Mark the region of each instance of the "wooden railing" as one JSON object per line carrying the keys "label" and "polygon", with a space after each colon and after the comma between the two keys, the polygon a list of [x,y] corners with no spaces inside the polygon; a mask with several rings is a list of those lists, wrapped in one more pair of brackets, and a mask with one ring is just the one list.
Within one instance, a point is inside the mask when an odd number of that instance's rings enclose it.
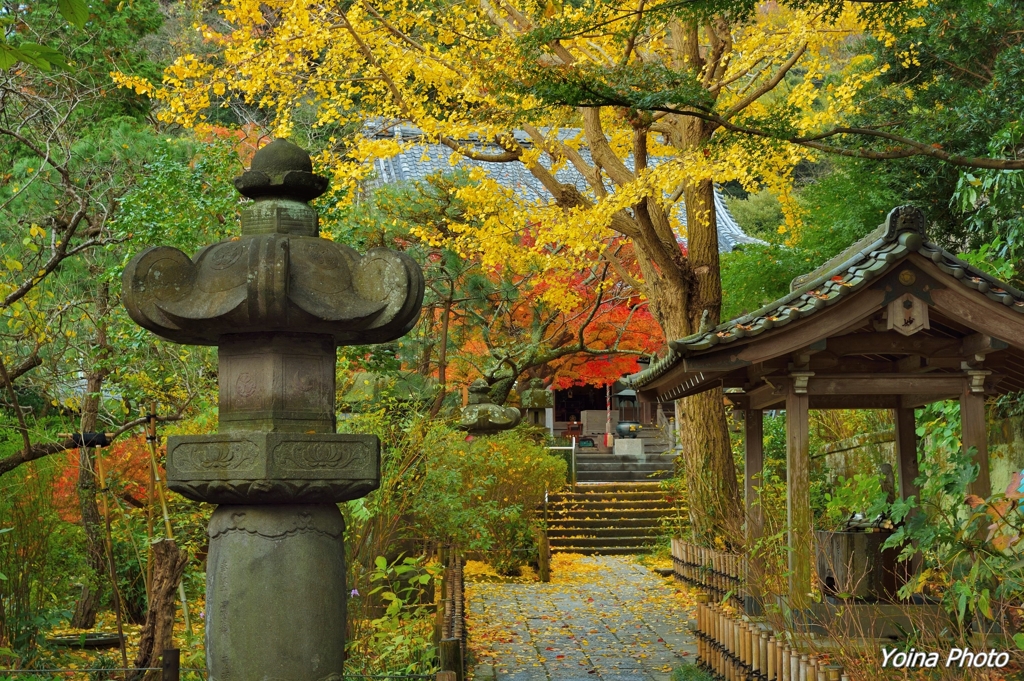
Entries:
{"label": "wooden railing", "polygon": [[714,600],[720,602],[727,599],[737,607],[743,607],[744,586],[744,557],[738,554],[710,549],[675,538],[670,542],[675,575],[690,586],[707,593]]}
{"label": "wooden railing", "polygon": [[466,673],[466,652],[467,638],[464,581],[463,570],[465,562],[456,546],[448,546],[442,552],[445,568],[442,579],[441,591],[442,597],[438,607],[438,620],[437,629],[440,670],[439,679],[451,679],[451,681],[463,681]]}
{"label": "wooden railing", "polygon": [[830,664],[827,659],[801,647],[797,642],[779,638],[766,624],[751,621],[720,605],[708,602],[709,598],[704,595],[699,598],[697,615],[698,665],[721,679],[729,681],[850,681],[842,665]]}
{"label": "wooden railing", "polygon": [[730,681],[850,681],[842,665],[830,664],[827,658],[819,655],[785,633],[777,633],[765,622],[752,619],[743,614],[746,566],[745,555],[720,551],[696,545],[680,539],[672,539],[673,570],[678,578],[700,591],[697,614],[698,665],[719,679]]}

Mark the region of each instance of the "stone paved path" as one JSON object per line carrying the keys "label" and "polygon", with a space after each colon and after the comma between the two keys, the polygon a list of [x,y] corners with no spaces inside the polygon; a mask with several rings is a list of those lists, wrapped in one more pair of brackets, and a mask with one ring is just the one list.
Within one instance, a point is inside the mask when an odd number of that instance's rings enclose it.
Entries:
{"label": "stone paved path", "polygon": [[696,656],[696,645],[686,626],[692,603],[671,578],[663,578],[628,557],[578,557],[571,558],[573,569],[553,570],[556,580],[549,584],[470,583],[467,592],[470,645],[478,662],[473,679],[505,681],[669,681],[672,669]]}

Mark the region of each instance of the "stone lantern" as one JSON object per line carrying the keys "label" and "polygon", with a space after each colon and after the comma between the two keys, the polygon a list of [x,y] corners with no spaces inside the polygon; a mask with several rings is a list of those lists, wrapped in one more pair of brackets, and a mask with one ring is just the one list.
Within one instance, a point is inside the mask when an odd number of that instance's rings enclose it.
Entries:
{"label": "stone lantern", "polygon": [[376,436],[335,433],[336,346],[387,342],[406,334],[418,320],[425,283],[417,263],[402,253],[375,247],[362,256],[350,247],[320,237],[317,212],[306,203],[326,191],[327,179],[314,174],[308,153],[280,138],[255,153],[250,170],[234,181],[239,192],[253,201],[242,210],[241,235],[207,246],[192,258],[171,247],[152,247],[135,256],[123,273],[124,305],[138,324],[171,342],[218,346],[219,433],[167,438],[167,477],[169,487],[189,498],[219,505],[211,519],[207,569],[206,654],[210,680],[332,681],[343,676],[346,595],[343,520],[336,503],[364,496],[379,485],[380,444]]}
{"label": "stone lantern", "polygon": [[554,407],[553,394],[543,387],[543,381],[539,378],[532,378],[529,384],[529,388],[523,392],[521,397],[522,405],[525,411],[526,422],[532,425],[545,426],[545,409]]}
{"label": "stone lantern", "polygon": [[458,427],[472,434],[490,434],[514,428],[520,422],[521,414],[517,408],[495,405],[490,397],[488,384],[482,379],[478,379],[470,385],[468,404],[462,410]]}

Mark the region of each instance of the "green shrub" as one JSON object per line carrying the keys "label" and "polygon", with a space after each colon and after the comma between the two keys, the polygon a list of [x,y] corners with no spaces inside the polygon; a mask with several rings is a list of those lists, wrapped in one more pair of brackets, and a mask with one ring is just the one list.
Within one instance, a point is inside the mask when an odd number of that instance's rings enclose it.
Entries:
{"label": "green shrub", "polygon": [[714,681],[714,676],[710,673],[700,668],[693,664],[686,664],[675,669],[672,674],[672,681]]}
{"label": "green shrub", "polygon": [[429,674],[435,671],[436,650],[433,641],[435,609],[432,599],[434,584],[440,573],[440,565],[428,565],[422,557],[416,558],[406,557],[389,564],[383,556],[377,556],[368,582],[373,586],[368,593],[360,595],[355,591],[349,602],[349,633],[346,645],[346,673],[351,674]]}
{"label": "green shrub", "polygon": [[486,437],[470,437],[451,428],[433,428],[423,443],[426,468],[424,483],[414,505],[417,524],[431,538],[456,543],[465,550],[484,552],[489,563],[501,574],[516,574],[520,565],[526,562],[533,546],[533,525],[538,505],[542,502],[546,490],[556,490],[565,483],[566,464],[561,458],[549,455],[536,434],[522,428]]}
{"label": "green shrub", "polygon": [[57,572],[62,534],[57,531],[59,521],[53,509],[51,478],[40,464],[24,466],[5,475],[0,486],[0,666],[7,666],[14,661],[31,659],[46,632],[68,614],[56,608],[57,598],[53,590],[64,585]]}

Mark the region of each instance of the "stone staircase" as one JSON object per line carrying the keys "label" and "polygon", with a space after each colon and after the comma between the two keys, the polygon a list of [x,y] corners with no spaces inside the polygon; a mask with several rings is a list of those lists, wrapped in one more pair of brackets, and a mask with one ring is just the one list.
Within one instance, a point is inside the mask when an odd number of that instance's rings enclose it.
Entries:
{"label": "stone staircase", "polygon": [[668,451],[672,446],[670,439],[670,435],[663,426],[655,425],[644,425],[637,436],[644,441],[644,453],[647,457],[660,455]]}
{"label": "stone staircase", "polygon": [[584,449],[577,449],[577,482],[648,482],[670,476],[674,469],[674,455],[669,452],[671,443],[668,435],[662,427],[647,425],[639,432],[638,437],[642,442],[643,455],[637,457],[618,455],[606,450]]}
{"label": "stone staircase", "polygon": [[577,483],[654,482],[672,475],[674,468],[674,456],[668,453],[646,456],[642,459],[633,457],[616,455],[610,452],[587,451],[578,449],[576,455]]}
{"label": "stone staircase", "polygon": [[600,484],[579,484],[565,492],[550,496],[548,507],[548,538],[552,552],[592,554],[635,554],[648,551],[665,532],[662,527],[662,518],[677,514],[676,505],[667,499],[656,482],[617,482]]}

